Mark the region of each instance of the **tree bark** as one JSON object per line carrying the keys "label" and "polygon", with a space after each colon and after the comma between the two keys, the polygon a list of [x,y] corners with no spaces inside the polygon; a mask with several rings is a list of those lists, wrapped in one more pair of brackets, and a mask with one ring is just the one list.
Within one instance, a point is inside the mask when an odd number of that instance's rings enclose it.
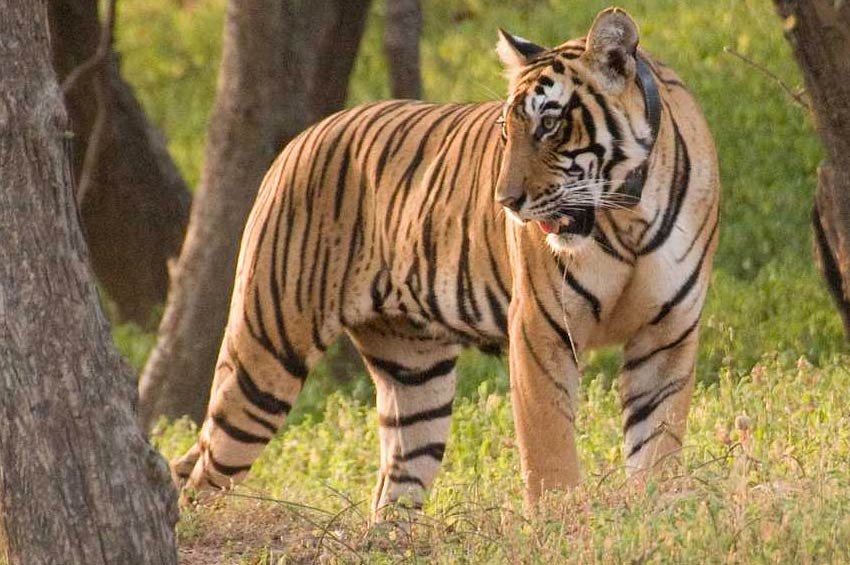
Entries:
{"label": "tree bark", "polygon": [[138,430],[132,408],[135,398],[134,379],[113,348],[108,324],[99,308],[98,295],[89,270],[85,244],[79,226],[67,134],[68,122],[50,59],[47,17],[44,3],[0,0],[0,155],[0,331],[0,539],[5,540],[4,554],[10,564],[84,563],[89,564],[141,563],[162,564],[177,563],[173,527],[177,517],[175,498],[165,463]]}
{"label": "tree bark", "polygon": [[313,61],[305,61],[310,81],[310,93],[313,121],[320,119],[343,108],[347,98],[349,78],[354,65],[371,0],[335,0],[329,3],[331,8],[316,14],[314,24],[316,31],[314,38],[308,40],[316,47]]}
{"label": "tree bark", "polygon": [[[152,310],[165,302],[168,285],[167,262],[179,253],[189,216],[190,194],[167,150],[163,136],[149,121],[130,87],[121,76],[117,56],[110,47],[109,55],[99,70],[82,79],[65,97],[75,136],[73,159],[75,175],[78,181],[82,220],[94,271],[109,296],[116,304],[120,318],[148,327],[152,322]],[[48,0],[54,67],[62,80],[96,53],[101,32],[97,0]],[[84,168],[86,155],[96,138],[95,148]]]}
{"label": "tree bark", "polygon": [[[209,131],[202,178],[192,211],[186,240],[176,268],[157,344],[141,376],[141,422],[147,430],[161,414],[171,418],[188,415],[200,424],[204,416],[215,363],[226,320],[241,232],[263,174],[286,143],[315,119],[338,107],[323,101],[341,105],[345,98],[345,92],[363,21],[354,26],[351,21],[364,18],[368,0],[315,0],[309,4],[293,0],[228,0],[223,52],[216,98]],[[342,81],[333,73],[346,73]]]}
{"label": "tree bark", "polygon": [[814,114],[816,128],[826,150],[827,158],[820,164],[813,217],[816,256],[820,269],[844,322],[846,335],[850,340],[850,158],[850,47],[850,3],[831,0],[774,0],[778,13],[783,18],[785,33],[803,74]]}
{"label": "tree bark", "polygon": [[389,0],[386,4],[386,11],[384,33],[384,49],[390,71],[391,91],[394,98],[420,99],[422,90],[420,72],[420,38],[422,31],[422,12],[419,0]]}

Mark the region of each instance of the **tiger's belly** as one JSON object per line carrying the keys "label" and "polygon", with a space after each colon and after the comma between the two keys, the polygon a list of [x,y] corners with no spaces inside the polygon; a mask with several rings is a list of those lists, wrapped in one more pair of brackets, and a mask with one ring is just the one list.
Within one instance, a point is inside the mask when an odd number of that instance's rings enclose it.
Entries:
{"label": "tiger's belly", "polygon": [[[507,249],[503,247],[495,252],[485,246],[475,246],[470,238],[444,257],[432,256],[428,262],[420,254],[400,253],[393,263],[392,271],[385,274],[388,287],[383,293],[386,297],[381,306],[382,315],[407,320],[424,334],[453,343],[476,346],[483,349],[505,348],[508,338],[508,314],[513,280]],[[535,226],[529,224],[527,236],[539,251],[533,275],[540,283],[536,289],[540,298],[569,330],[578,351],[626,341],[644,322],[650,310],[648,303],[654,301],[645,294],[647,285],[636,284],[633,277],[634,265],[614,258],[592,239],[588,239],[577,252],[553,255],[543,233]]]}
{"label": "tiger's belly", "polygon": [[397,318],[399,322],[416,329],[425,336],[449,343],[478,347],[485,350],[495,350],[503,348],[507,343],[507,318],[510,299],[510,282],[493,277],[472,268],[447,269],[443,264],[424,265],[421,269],[415,264],[397,264],[392,276],[392,289],[381,304],[380,313],[382,317]]}

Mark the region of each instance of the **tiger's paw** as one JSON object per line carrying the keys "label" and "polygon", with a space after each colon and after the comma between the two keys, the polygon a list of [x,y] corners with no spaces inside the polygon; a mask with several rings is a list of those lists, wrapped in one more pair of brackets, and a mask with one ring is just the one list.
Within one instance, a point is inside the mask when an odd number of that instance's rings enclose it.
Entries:
{"label": "tiger's paw", "polygon": [[415,507],[404,500],[390,503],[373,512],[371,517],[367,541],[368,545],[374,548],[399,550],[407,547],[412,544],[417,533],[424,525],[427,518],[419,506]]}
{"label": "tiger's paw", "polygon": [[182,456],[171,460],[169,464],[172,479],[178,491],[181,491],[188,483],[190,476],[201,453],[201,448],[197,442]]}

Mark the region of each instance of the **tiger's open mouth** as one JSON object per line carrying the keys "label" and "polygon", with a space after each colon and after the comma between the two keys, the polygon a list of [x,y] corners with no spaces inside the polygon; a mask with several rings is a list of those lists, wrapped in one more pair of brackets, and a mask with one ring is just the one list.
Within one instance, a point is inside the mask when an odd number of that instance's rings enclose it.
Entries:
{"label": "tiger's open mouth", "polygon": [[555,234],[564,236],[571,235],[588,236],[592,230],[594,225],[595,211],[593,207],[582,207],[567,212],[562,216],[556,220],[544,221],[538,221],[539,228],[546,234]]}

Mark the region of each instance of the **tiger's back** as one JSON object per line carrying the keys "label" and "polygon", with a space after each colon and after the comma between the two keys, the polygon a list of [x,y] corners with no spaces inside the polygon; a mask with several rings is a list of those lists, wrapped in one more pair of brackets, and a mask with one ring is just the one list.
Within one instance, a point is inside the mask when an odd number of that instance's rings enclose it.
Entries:
{"label": "tiger's back", "polygon": [[[294,304],[301,323],[326,320],[327,326],[317,328],[310,342],[302,341],[298,347],[323,352],[342,327],[351,328],[377,317],[408,317],[415,323],[444,325],[445,331],[472,343],[504,342],[510,285],[503,217],[492,196],[501,150],[497,132],[498,104],[439,105],[410,101],[392,101],[362,106],[336,114],[306,131],[286,148],[267,174],[247,227],[237,278],[244,278],[245,264],[254,272],[270,235],[280,260],[265,262],[288,275],[281,278],[278,299]],[[446,285],[456,286],[446,294]]]}

